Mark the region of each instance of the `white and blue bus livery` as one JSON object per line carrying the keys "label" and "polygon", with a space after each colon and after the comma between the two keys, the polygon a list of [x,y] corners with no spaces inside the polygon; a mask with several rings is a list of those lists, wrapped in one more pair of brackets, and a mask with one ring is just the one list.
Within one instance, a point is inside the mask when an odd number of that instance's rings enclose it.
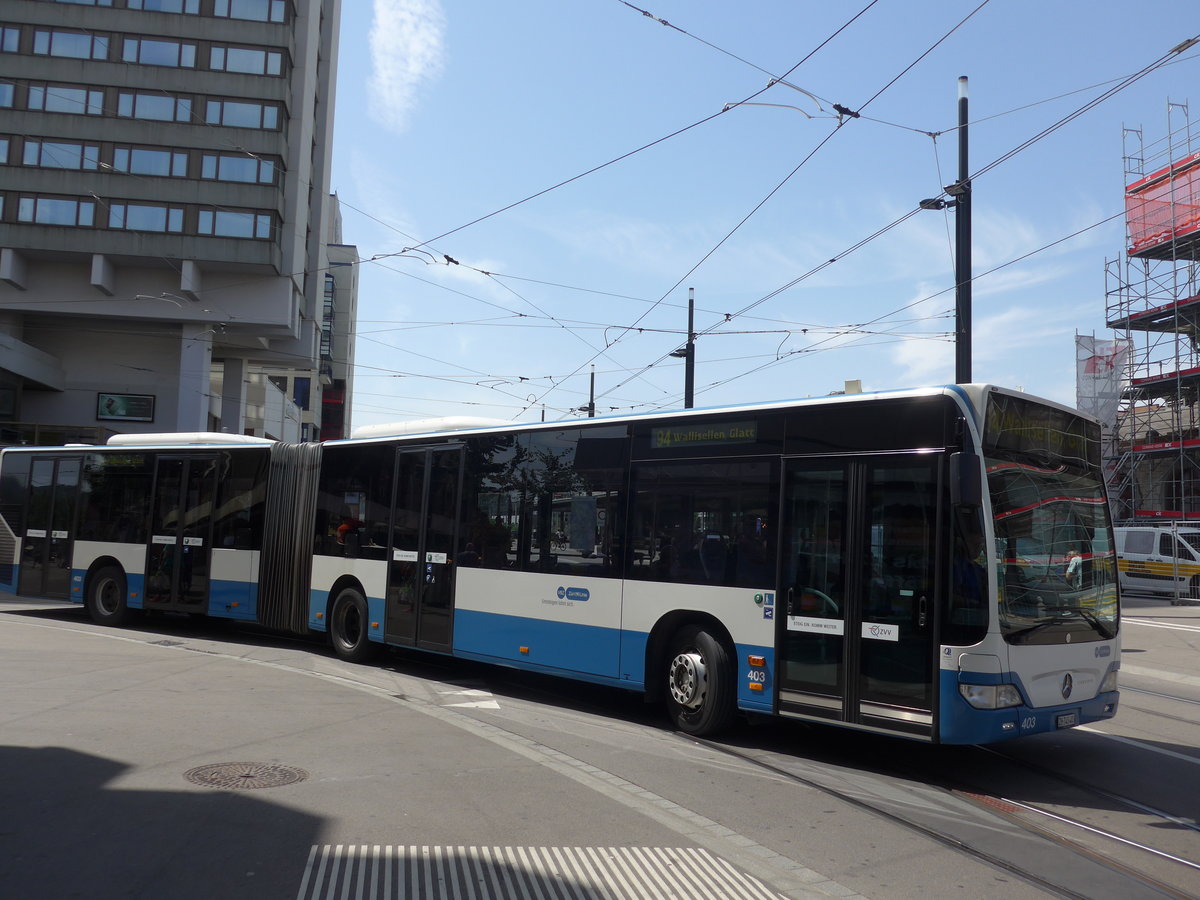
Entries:
{"label": "white and blue bus livery", "polygon": [[[339,657],[362,662],[389,644],[632,689],[664,703],[677,727],[691,734],[714,733],[742,714],[775,715],[943,743],[982,743],[1100,721],[1116,712],[1119,614],[1112,535],[1103,486],[1097,423],[1065,407],[992,386],[968,385],[552,423],[422,425],[418,432],[303,445],[240,441],[217,435],[121,436],[122,443],[101,447],[7,448],[0,458],[0,591],[81,601],[96,621],[119,625],[140,610],[186,611],[249,621],[286,632],[325,632]],[[1064,558],[1079,557],[1070,574],[1038,561]]]}

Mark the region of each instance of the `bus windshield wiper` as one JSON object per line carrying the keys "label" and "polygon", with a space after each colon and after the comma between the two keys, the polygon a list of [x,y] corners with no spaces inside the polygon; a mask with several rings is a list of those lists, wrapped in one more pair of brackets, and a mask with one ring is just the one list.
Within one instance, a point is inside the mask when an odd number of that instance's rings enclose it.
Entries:
{"label": "bus windshield wiper", "polygon": [[1058,614],[1015,631],[1009,633],[1005,636],[1010,642],[1023,643],[1029,636],[1051,625],[1062,624],[1070,618],[1078,617],[1082,619],[1105,640],[1113,638],[1114,634],[1105,623],[1101,621],[1091,609],[1078,606],[1054,606],[1051,612]]}
{"label": "bus windshield wiper", "polygon": [[1023,643],[1028,636],[1051,625],[1060,624],[1062,620],[1056,617],[1043,620],[1004,635],[1010,642]]}
{"label": "bus windshield wiper", "polygon": [[1112,639],[1115,635],[1108,627],[1105,623],[1101,621],[1094,611],[1086,607],[1078,606],[1063,606],[1056,609],[1075,613],[1086,621],[1100,636],[1106,640]]}

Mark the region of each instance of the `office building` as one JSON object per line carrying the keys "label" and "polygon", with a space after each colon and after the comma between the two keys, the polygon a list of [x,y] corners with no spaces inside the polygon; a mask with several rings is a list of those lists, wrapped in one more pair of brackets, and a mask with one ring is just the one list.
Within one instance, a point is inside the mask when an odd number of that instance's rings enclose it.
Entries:
{"label": "office building", "polygon": [[321,352],[326,315],[327,237],[336,214],[330,172],[340,0],[3,0],[0,17],[0,431],[27,441],[33,425],[41,442],[89,438],[88,431],[256,431],[247,392],[267,368],[284,371],[292,403],[302,399],[300,438],[320,437],[325,388],[333,386],[333,372]]}

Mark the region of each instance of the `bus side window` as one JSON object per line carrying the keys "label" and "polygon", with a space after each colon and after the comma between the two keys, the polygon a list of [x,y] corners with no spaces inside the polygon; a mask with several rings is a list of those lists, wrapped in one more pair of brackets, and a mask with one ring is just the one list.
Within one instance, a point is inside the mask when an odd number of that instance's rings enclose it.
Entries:
{"label": "bus side window", "polygon": [[954,530],[951,589],[949,599],[949,615],[943,626],[942,643],[961,645],[976,644],[985,637],[988,625],[988,573],[984,564],[986,557],[984,550],[985,541],[981,514],[976,510],[959,509],[954,517]]}

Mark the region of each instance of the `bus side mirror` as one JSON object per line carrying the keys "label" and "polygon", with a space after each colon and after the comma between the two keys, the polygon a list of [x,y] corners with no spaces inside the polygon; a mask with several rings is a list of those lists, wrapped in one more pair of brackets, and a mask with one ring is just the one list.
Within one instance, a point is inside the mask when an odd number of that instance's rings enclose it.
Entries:
{"label": "bus side mirror", "polygon": [[950,487],[952,504],[956,507],[980,508],[983,504],[982,483],[980,473],[980,459],[976,454],[967,452],[955,452],[950,455]]}

